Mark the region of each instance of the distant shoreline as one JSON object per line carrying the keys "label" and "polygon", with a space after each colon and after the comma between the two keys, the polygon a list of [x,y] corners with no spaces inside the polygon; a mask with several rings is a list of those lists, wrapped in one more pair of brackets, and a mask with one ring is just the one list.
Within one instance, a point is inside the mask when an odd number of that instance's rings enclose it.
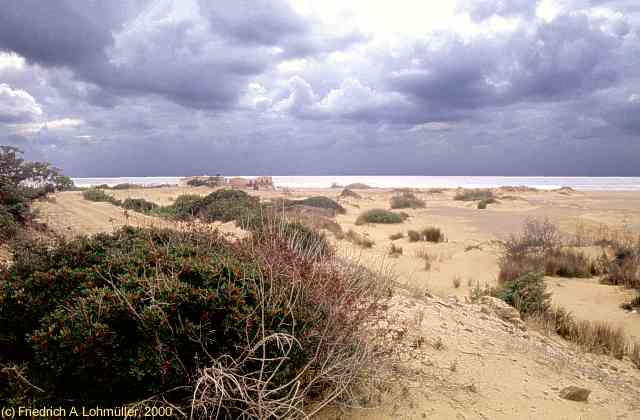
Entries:
{"label": "distant shoreline", "polygon": [[[354,183],[363,183],[375,188],[497,188],[503,186],[523,186],[545,190],[569,187],[579,191],[640,191],[640,177],[508,177],[486,176],[273,176],[275,187],[311,189],[325,189],[330,188],[332,184],[341,185],[346,185]],[[72,178],[79,187],[106,184],[112,186],[117,184],[128,183],[146,186],[169,184],[179,184],[181,180],[188,177],[120,177]],[[248,179],[255,179],[255,176],[237,176]],[[237,177],[234,175],[223,175],[228,178]]]}

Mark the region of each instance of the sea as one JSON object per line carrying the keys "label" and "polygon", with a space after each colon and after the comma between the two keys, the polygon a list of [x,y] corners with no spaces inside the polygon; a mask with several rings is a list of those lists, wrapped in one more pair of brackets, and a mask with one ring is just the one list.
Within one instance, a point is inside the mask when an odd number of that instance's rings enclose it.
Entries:
{"label": "sea", "polygon": [[[343,186],[353,183],[363,183],[372,187],[385,188],[492,188],[503,186],[524,186],[542,189],[554,189],[564,187],[570,187],[576,190],[589,191],[640,191],[640,177],[513,177],[491,176],[273,176],[273,181],[276,187],[299,188],[327,188],[334,184]],[[178,184],[183,177],[114,177],[110,178],[72,178],[77,186],[83,187],[106,184],[111,186],[122,183],[129,183],[150,186],[166,184]],[[255,176],[244,176],[244,178],[251,179]]]}

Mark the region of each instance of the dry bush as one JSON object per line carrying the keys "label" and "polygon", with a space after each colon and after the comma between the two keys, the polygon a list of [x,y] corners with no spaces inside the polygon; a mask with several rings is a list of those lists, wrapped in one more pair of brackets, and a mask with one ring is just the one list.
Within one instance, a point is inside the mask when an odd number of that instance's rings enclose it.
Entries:
{"label": "dry bush", "polygon": [[562,249],[552,249],[544,254],[545,274],[549,276],[570,277],[577,277],[584,278],[591,277],[596,270],[594,265],[588,257],[584,253],[575,251],[570,251]]}
{"label": "dry bush", "polygon": [[629,345],[628,354],[630,359],[635,366],[640,369],[640,343],[636,342],[633,343]]}
{"label": "dry bush", "polygon": [[392,243],[389,250],[389,255],[393,257],[397,257],[403,254],[403,248]]}
{"label": "dry bush", "polygon": [[413,230],[409,230],[407,233],[407,235],[410,243],[411,242],[416,242],[421,241],[422,237],[420,233],[420,232]]}
{"label": "dry bush", "polygon": [[425,269],[426,271],[430,271],[434,262],[435,262],[437,258],[428,252],[428,250],[424,248],[423,248],[416,251],[415,256],[419,258],[424,260]]}
{"label": "dry bush", "polygon": [[445,239],[444,235],[439,228],[435,227],[429,227],[422,229],[421,234],[425,241],[432,242],[436,243],[443,242]]}
{"label": "dry bush", "polygon": [[454,197],[454,200],[461,201],[484,201],[489,204],[495,203],[495,196],[492,190],[488,189],[459,189]]}
{"label": "dry bush", "polygon": [[459,276],[455,276],[452,281],[454,288],[459,288],[461,285],[461,278]]}
{"label": "dry bush", "polygon": [[406,191],[392,197],[390,201],[390,207],[393,209],[402,209],[409,208],[414,209],[427,207],[424,200],[418,198],[413,192]]}
{"label": "dry bush", "polygon": [[403,232],[398,232],[394,234],[391,234],[389,237],[389,239],[393,241],[396,240],[403,238],[404,236]]}
{"label": "dry bush", "polygon": [[358,233],[351,229],[349,229],[345,235],[345,239],[352,243],[365,248],[372,248],[375,243],[374,241]]}
{"label": "dry bush", "polygon": [[[259,327],[262,333],[237,345],[243,350],[236,353],[238,357],[223,356],[202,365],[193,393],[192,412],[199,416],[245,418],[293,418],[310,416],[338,398],[348,399],[357,382],[368,375],[375,375],[373,368],[374,347],[370,345],[372,331],[382,313],[389,286],[385,281],[360,265],[317,253],[311,248],[298,248],[295,237],[290,237],[286,228],[274,223],[264,229],[269,233],[257,242],[252,242],[247,251],[266,267],[258,295],[261,317],[284,305],[299,317],[300,322],[317,317],[323,321],[313,328],[315,339],[306,341],[308,347],[302,348],[302,343],[294,331],[268,332],[264,326]],[[290,355],[301,351],[308,355],[306,363],[299,367],[286,383],[277,383],[276,379],[289,370]],[[291,283],[292,276],[297,279]]]}
{"label": "dry bush", "polygon": [[596,321],[576,320],[571,313],[560,307],[549,308],[545,313],[538,313],[532,320],[543,327],[545,331],[555,333],[567,340],[575,343],[581,347],[584,351],[599,354],[608,354],[620,359],[630,350],[623,330],[603,321]]}

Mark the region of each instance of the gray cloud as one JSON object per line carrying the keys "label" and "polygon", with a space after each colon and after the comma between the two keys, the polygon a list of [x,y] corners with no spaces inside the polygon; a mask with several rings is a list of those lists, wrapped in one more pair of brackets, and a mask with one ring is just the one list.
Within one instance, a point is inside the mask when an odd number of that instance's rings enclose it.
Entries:
{"label": "gray cloud", "polygon": [[536,2],[492,0],[466,3],[462,8],[482,29],[492,27],[495,15],[510,19],[512,27],[464,34],[448,30],[405,35],[393,44],[349,25],[329,26],[314,17],[299,15],[286,0],[228,3],[201,1],[140,0],[126,3],[63,0],[57,3],[26,1],[5,3],[0,19],[0,51],[11,51],[27,60],[0,55],[0,143],[19,145],[33,158],[50,160],[73,175],[183,175],[221,172],[231,174],[439,174],[640,175],[634,157],[639,156],[640,70],[638,25],[640,9],[630,0],[572,0],[564,3],[557,16],[548,22],[536,16]]}

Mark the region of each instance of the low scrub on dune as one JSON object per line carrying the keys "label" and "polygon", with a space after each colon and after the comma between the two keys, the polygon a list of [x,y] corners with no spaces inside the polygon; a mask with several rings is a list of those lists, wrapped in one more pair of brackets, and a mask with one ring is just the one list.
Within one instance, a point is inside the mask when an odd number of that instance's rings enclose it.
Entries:
{"label": "low scrub on dune", "polygon": [[164,207],[159,213],[167,215],[179,220],[187,220],[198,219],[204,222],[210,222],[219,221],[226,222],[234,220],[239,220],[246,216],[247,214],[260,209],[259,199],[239,190],[219,189],[205,196],[191,195],[182,195],[176,198],[173,204]]}
{"label": "low scrub on dune", "polygon": [[326,216],[332,217],[338,214],[345,214],[346,210],[338,203],[336,201],[324,196],[315,196],[300,200],[282,199],[277,199],[272,202],[272,206],[277,210],[287,212],[300,208],[306,208],[322,210],[324,211]]}
{"label": "low scrub on dune", "polygon": [[389,239],[393,241],[396,240],[403,238],[404,236],[403,232],[396,232],[398,233],[391,234],[389,237]]}
{"label": "low scrub on dune", "polygon": [[320,208],[327,209],[332,211],[338,214],[345,214],[346,210],[339,204],[335,201],[327,197],[321,196],[316,196],[294,201],[294,205],[299,205]]}
{"label": "low scrub on dune", "polygon": [[584,254],[563,249],[557,227],[547,221],[528,220],[521,235],[512,237],[505,245],[504,253],[499,262],[500,268],[497,287],[484,292],[498,297],[518,309],[522,317],[541,324],[545,330],[550,331],[578,345],[585,351],[606,354],[621,358],[632,349],[621,329],[616,328],[605,322],[596,322],[577,320],[564,309],[551,307],[551,294],[546,291],[544,275],[572,277],[588,277],[597,271],[594,265]]}
{"label": "low scrub on dune", "polygon": [[401,214],[393,212],[383,209],[371,209],[360,214],[356,220],[355,224],[360,225],[368,223],[391,224],[402,223],[406,218]]}
{"label": "low scrub on dune", "polygon": [[327,403],[348,393],[370,364],[372,347],[368,343],[367,327],[376,323],[388,287],[367,269],[336,259],[315,232],[283,220],[263,219],[251,225],[255,235],[232,244],[215,234],[125,227],[117,232],[52,243],[30,243],[15,249],[15,262],[0,269],[0,400],[3,405],[96,405],[103,407],[155,405],[171,408],[174,417],[257,418],[288,418],[309,416]]}
{"label": "low scrub on dune", "polygon": [[640,289],[640,243],[636,244],[627,244],[619,242],[615,242],[611,244],[614,252],[614,257],[608,260],[603,253],[602,269],[605,273],[601,280],[604,284],[621,285],[629,288]]}
{"label": "low scrub on dune", "polygon": [[339,198],[349,198],[358,199],[362,198],[361,195],[357,193],[350,189],[346,188],[344,189],[343,189],[339,196]]}
{"label": "low scrub on dune", "polygon": [[445,236],[439,228],[435,227],[428,227],[419,231],[413,230],[409,230],[407,233],[410,242],[415,242],[424,241],[436,243],[442,242],[445,240]]}
{"label": "low scrub on dune", "polygon": [[412,209],[423,208],[427,205],[424,200],[420,199],[411,192],[405,192],[393,196],[390,201],[390,207],[393,209],[403,209],[410,208]]}
{"label": "low scrub on dune", "polygon": [[136,211],[142,213],[148,213],[156,209],[158,206],[157,204],[141,198],[127,198],[122,202],[121,206],[125,209]]}
{"label": "low scrub on dune", "polygon": [[487,204],[491,204],[496,202],[495,196],[492,190],[488,189],[459,189],[454,197],[454,200],[463,201],[483,201]]}
{"label": "low scrub on dune", "polygon": [[84,199],[89,201],[98,202],[105,202],[110,203],[117,206],[121,206],[122,202],[111,195],[105,192],[101,189],[95,188],[89,188],[91,189],[84,190],[82,194]]}
{"label": "low scrub on dune", "polygon": [[569,277],[590,277],[600,271],[596,264],[583,253],[565,248],[562,243],[560,234],[556,226],[547,220],[541,221],[531,219],[526,222],[522,233],[517,236],[513,236],[504,243],[505,251],[500,260],[499,280],[503,282],[512,280],[526,273],[537,272],[550,276]]}
{"label": "low scrub on dune", "polygon": [[372,187],[366,184],[362,183],[352,183],[347,185],[343,188],[352,190],[355,189],[371,189]]}
{"label": "low scrub on dune", "polygon": [[345,239],[354,244],[360,246],[364,248],[372,248],[375,243],[373,240],[350,229],[345,235]]}

